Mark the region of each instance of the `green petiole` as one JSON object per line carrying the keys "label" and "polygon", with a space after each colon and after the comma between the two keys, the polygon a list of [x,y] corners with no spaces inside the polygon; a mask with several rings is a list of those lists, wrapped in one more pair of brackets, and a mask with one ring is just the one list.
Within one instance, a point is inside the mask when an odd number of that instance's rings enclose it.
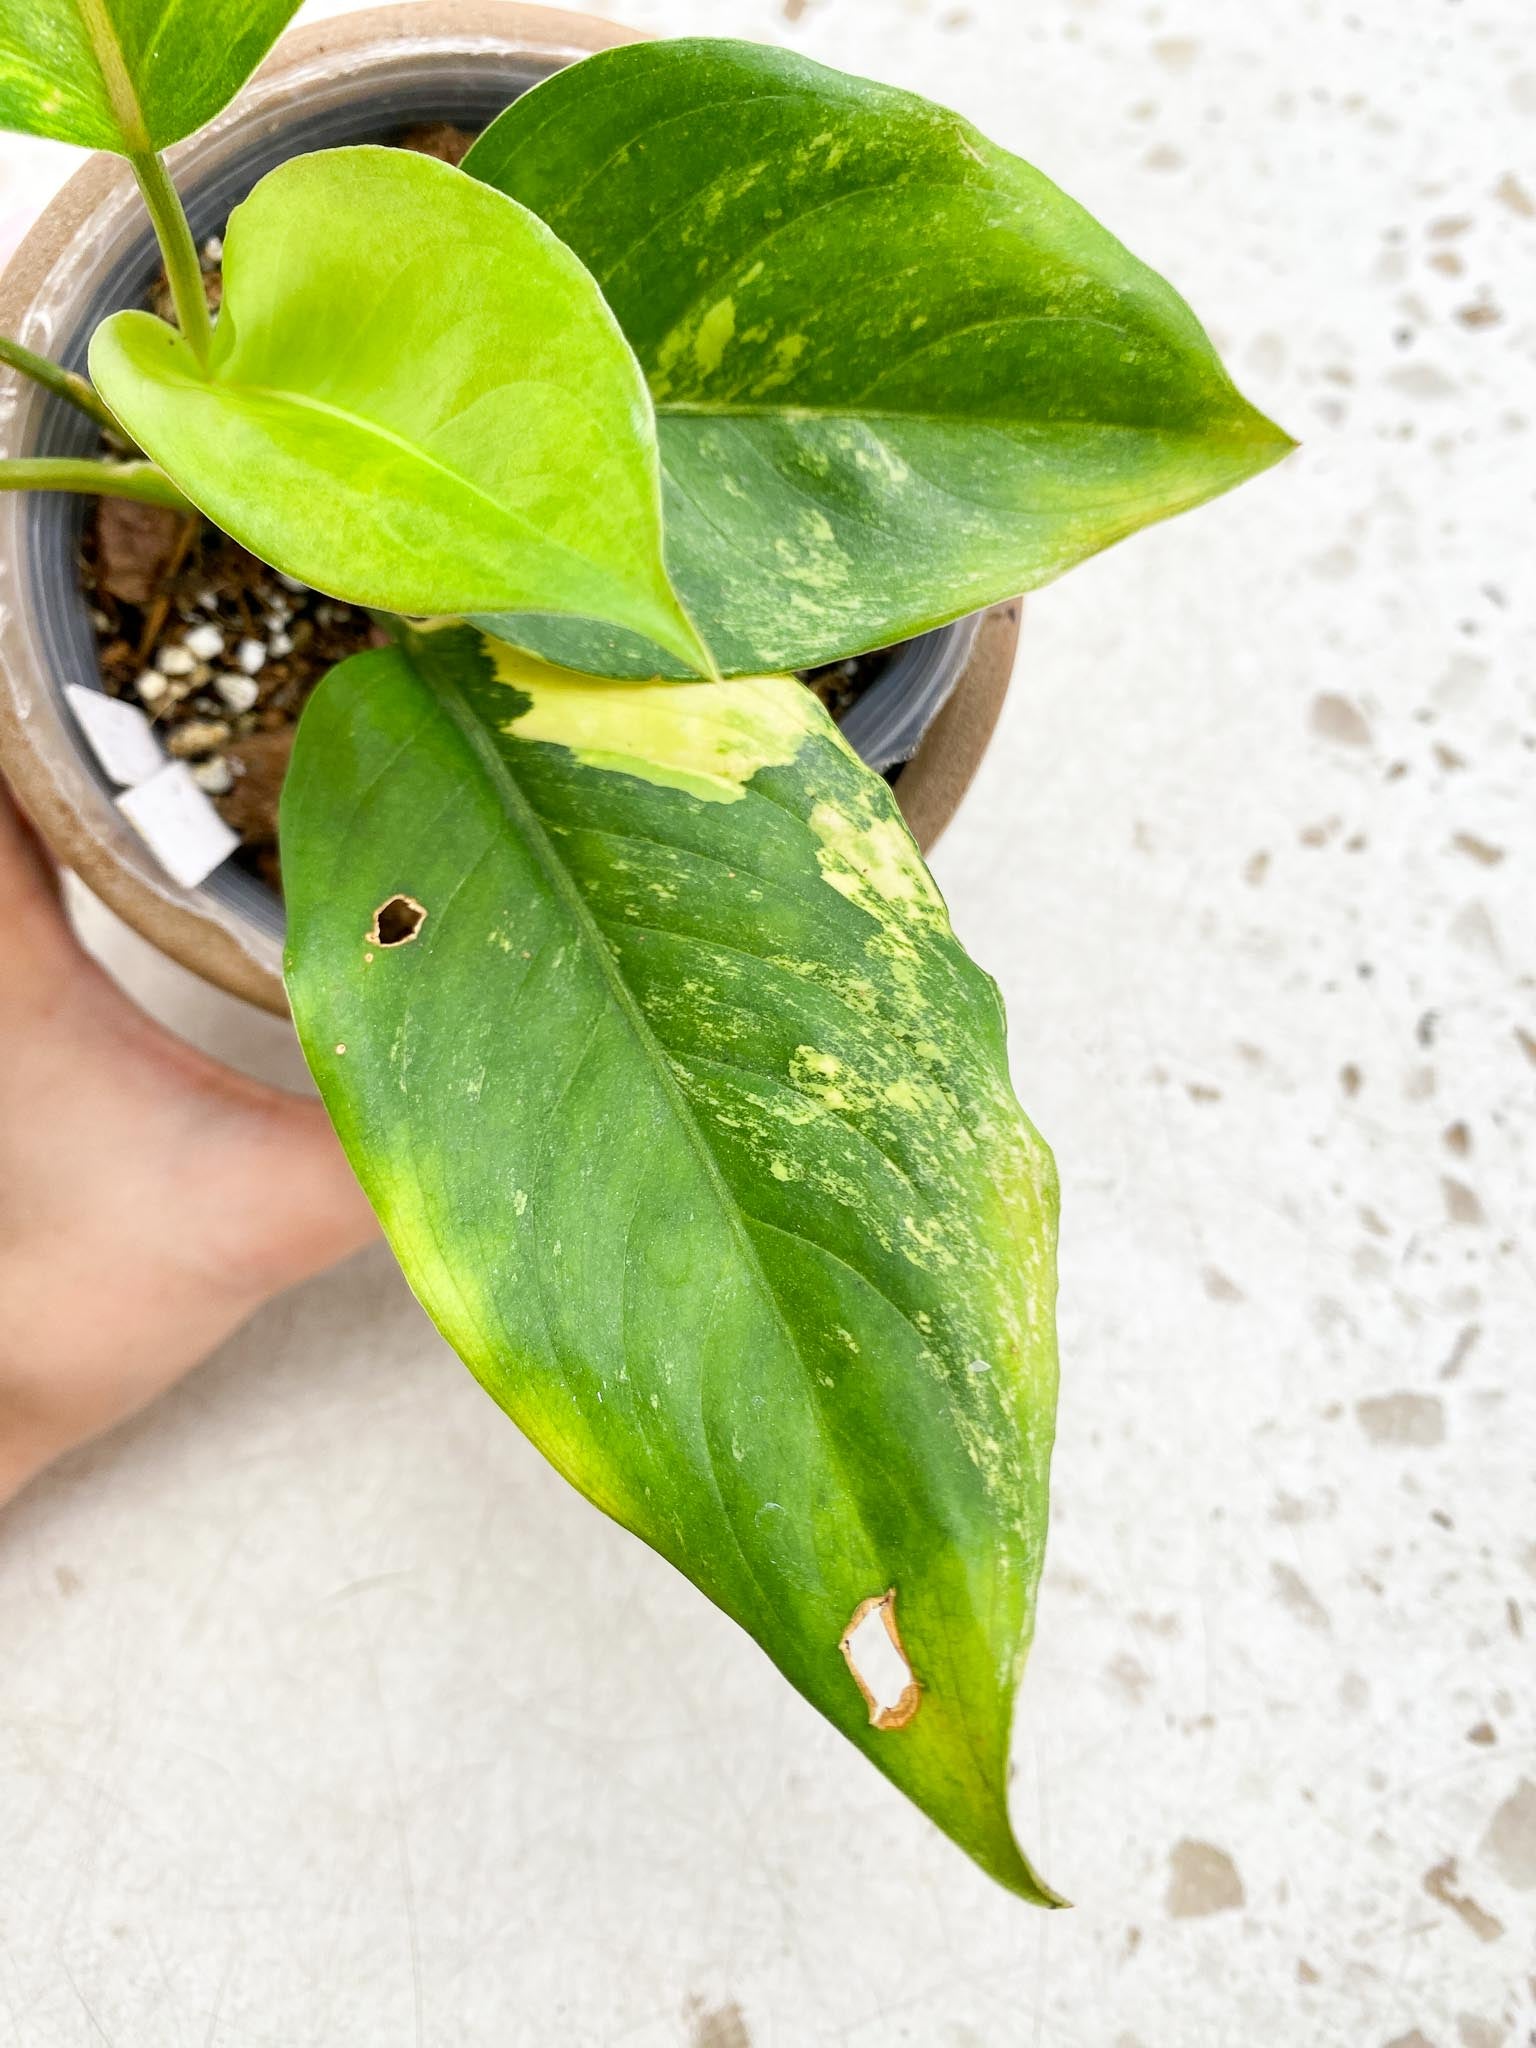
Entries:
{"label": "green petiole", "polygon": [[0,363],[9,366],[78,408],[105,430],[121,436],[121,432],[108,409],[85,378],[67,370],[13,340],[0,336]]}
{"label": "green petiole", "polygon": [[128,156],[155,230],[165,266],[178,322],[200,368],[207,369],[212,340],[212,328],[198,253],[181,201],[160,154],[148,151]]}
{"label": "green petiole", "polygon": [[0,461],[0,491],[25,489],[67,491],[100,496],[119,496],[191,516],[197,511],[161,471],[148,461],[106,462],[77,458],[25,458]]}

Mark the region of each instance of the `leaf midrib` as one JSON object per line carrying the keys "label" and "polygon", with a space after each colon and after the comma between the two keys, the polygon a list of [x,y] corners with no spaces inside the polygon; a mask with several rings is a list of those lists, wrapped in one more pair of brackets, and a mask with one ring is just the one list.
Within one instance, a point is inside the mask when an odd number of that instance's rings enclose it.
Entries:
{"label": "leaf midrib", "polygon": [[674,1110],[707,1173],[716,1197],[742,1242],[756,1278],[772,1302],[776,1316],[797,1359],[805,1364],[775,1293],[743,1229],[741,1213],[687,1101],[670,1070],[669,1059],[624,976],[596,918],[557,851],[539,814],[522,789],[511,767],[456,683],[435,674],[429,685],[472,748],[493,786],[511,811],[538,864],[598,966],[616,1005],[670,1098]]}
{"label": "leaf midrib", "polygon": [[515,509],[420,445],[378,422],[371,421],[339,405],[289,389],[247,383],[236,379],[219,379],[219,387],[233,394],[266,400],[335,419],[366,437],[371,437],[399,451],[474,496],[497,514],[537,541],[600,574],[610,574],[599,561],[564,542],[554,539]]}
{"label": "leaf midrib", "polygon": [[[514,771],[455,681],[435,674],[430,683],[423,682],[465,739],[518,826],[535,861],[599,969],[617,1009],[658,1080],[695,1155],[746,1264],[810,1390],[814,1389],[815,1375],[798,1342],[750,1234],[751,1220],[736,1201],[668,1059],[597,921],[557,851],[539,813],[519,785]],[[878,1554],[852,1488],[847,1494],[871,1554]],[[834,1444],[824,1436],[834,1461],[840,1458]]]}
{"label": "leaf midrib", "polygon": [[106,11],[105,0],[75,0],[106,94],[109,108],[132,154],[148,154],[153,148],[138,98],[128,73],[121,44]]}
{"label": "leaf midrib", "polygon": [[797,422],[877,422],[1006,432],[1023,428],[1063,428],[1095,433],[1131,433],[1202,444],[1225,440],[1237,444],[1252,440],[1262,444],[1275,436],[1250,434],[1243,419],[1234,419],[1228,428],[1179,429],[1134,422],[1064,419],[1044,417],[1004,418],[987,415],[940,413],[911,409],[863,407],[855,402],[836,406],[776,406],[769,402],[679,402],[652,400],[658,419],[700,417],[776,420],[790,425]]}

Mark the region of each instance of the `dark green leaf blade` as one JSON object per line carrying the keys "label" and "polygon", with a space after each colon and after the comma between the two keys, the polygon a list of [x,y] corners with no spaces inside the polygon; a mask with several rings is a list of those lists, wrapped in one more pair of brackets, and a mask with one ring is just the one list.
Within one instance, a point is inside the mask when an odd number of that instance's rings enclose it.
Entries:
{"label": "dark green leaf blade", "polygon": [[[1008,1828],[1006,1770],[1010,1716],[1041,1570],[1054,1396],[1054,1169],[1011,1095],[997,992],[965,956],[885,785],[851,755],[809,692],[785,678],[617,690],[563,675],[453,627],[344,663],[306,710],[282,811],[291,997],[306,1053],[347,1150],[418,1296],[488,1389],[575,1486],[676,1564],[755,1636],[796,1686],[993,1875],[1024,1897],[1051,1902]],[[895,1590],[898,1634],[917,1684],[876,1726],[839,1644],[865,1604]]]}
{"label": "dark green leaf blade", "polygon": [[125,155],[161,151],[204,125],[228,103],[297,9],[301,0],[8,0],[0,24],[0,126]]}
{"label": "dark green leaf blade", "polygon": [[671,588],[662,558],[659,468],[650,402],[632,353],[586,271],[534,215],[448,165],[414,153],[364,146],[295,158],[267,176],[231,217],[225,239],[223,304],[206,375],[179,334],[144,312],[118,313],[97,330],[89,354],[95,386],[137,442],[207,515],[272,565],[343,599],[392,611],[441,616],[492,610],[588,616],[653,641],[694,672],[709,672],[709,660]]}
{"label": "dark green leaf blade", "polygon": [[1198,504],[1275,462],[1292,443],[1239,396],[1184,301],[1043,177],[955,116],[912,95],[850,77],[784,51],[733,41],[678,40],[605,51],[553,76],[511,106],[472,149],[465,166],[544,217],[594,273],[644,366],[657,407],[667,493],[668,557],[678,589],[726,672],[804,666],[893,640],[1033,586],[1143,525]]}

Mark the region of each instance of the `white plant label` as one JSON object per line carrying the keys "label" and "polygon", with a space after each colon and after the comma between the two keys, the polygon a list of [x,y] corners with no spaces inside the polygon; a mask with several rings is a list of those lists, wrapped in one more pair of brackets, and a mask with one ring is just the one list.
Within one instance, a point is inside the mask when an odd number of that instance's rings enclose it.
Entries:
{"label": "white plant label", "polygon": [[197,787],[185,762],[172,761],[147,780],[116,798],[118,806],[176,882],[187,888],[199,886],[239,845],[238,835],[227,826],[207,796]]}
{"label": "white plant label", "polygon": [[150,778],[164,768],[166,757],[146,715],[136,706],[84,686],[68,684],[64,693],[87,741],[104,773],[116,784],[130,788]]}

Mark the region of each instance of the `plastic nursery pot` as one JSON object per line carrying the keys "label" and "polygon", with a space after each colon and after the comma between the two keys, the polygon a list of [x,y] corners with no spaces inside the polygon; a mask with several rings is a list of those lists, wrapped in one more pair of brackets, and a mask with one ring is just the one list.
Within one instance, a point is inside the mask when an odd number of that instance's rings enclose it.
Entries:
{"label": "plastic nursery pot", "polygon": [[[207,980],[278,1013],[287,1013],[281,977],[282,905],[266,887],[230,861],[196,889],[175,883],[119,811],[64,698],[66,685],[100,687],[89,613],[76,570],[86,502],[60,493],[0,494],[0,765],[53,854],[142,935]],[[294,154],[361,141],[388,141],[415,124],[442,120],[477,129],[548,73],[602,47],[638,39],[634,32],[586,15],[487,0],[420,0],[334,19],[288,36],[230,108],[169,158],[197,238],[219,232],[230,211],[266,172]],[[867,761],[896,777],[897,796],[921,845],[930,847],[953,815],[985,751],[1009,682],[1020,623],[1016,601],[905,643],[849,714],[844,729]],[[128,168],[104,155],[90,160],[44,213],[0,279],[0,331],[81,370],[92,329],[111,311],[141,303],[159,264],[151,232]],[[95,431],[87,418],[10,372],[0,372],[0,456],[93,453]]]}

